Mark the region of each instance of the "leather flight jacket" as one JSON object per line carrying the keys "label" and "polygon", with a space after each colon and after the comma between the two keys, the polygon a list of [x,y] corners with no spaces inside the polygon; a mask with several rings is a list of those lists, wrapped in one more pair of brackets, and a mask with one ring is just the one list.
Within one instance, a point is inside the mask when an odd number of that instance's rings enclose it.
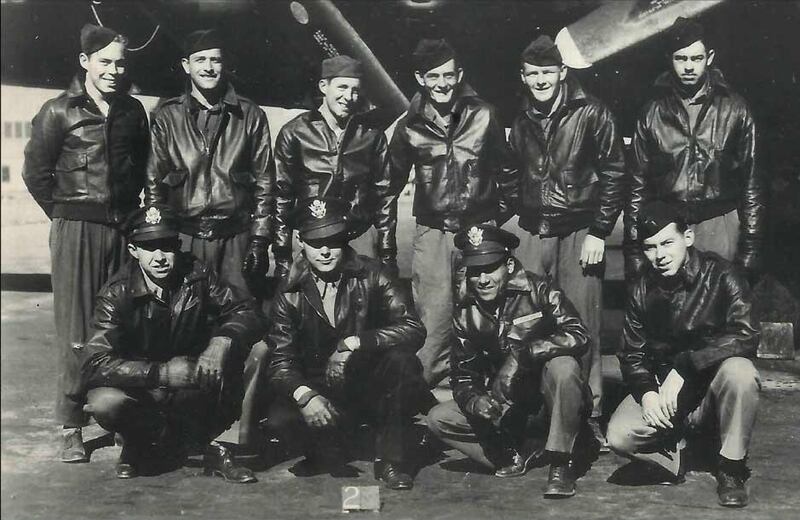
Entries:
{"label": "leather flight jacket", "polygon": [[413,307],[395,281],[383,272],[377,260],[358,255],[349,246],[344,249],[342,276],[338,285],[334,312],[335,323],[329,322],[308,261],[302,255],[293,263],[288,277],[274,301],[270,316],[271,326],[264,340],[271,349],[269,376],[273,389],[280,395],[291,397],[295,390],[302,385],[314,387],[314,381],[322,380],[330,356],[336,351],[337,343],[350,336],[358,336],[361,350],[383,350],[401,348],[416,352],[423,344],[426,332]]}
{"label": "leather flight jacket", "polygon": [[517,260],[515,269],[508,280],[497,313],[488,312],[468,289],[466,278],[462,279],[453,322],[454,339],[451,351],[451,372],[450,379],[454,399],[464,411],[472,399],[488,392],[489,385],[509,354],[516,352],[520,357],[521,366],[529,368],[542,365],[556,356],[572,356],[579,360],[588,348],[589,334],[578,313],[562,291],[553,285],[550,279],[526,272]]}
{"label": "leather flight jacket", "polygon": [[148,162],[144,204],[170,204],[181,218],[181,232],[208,240],[229,237],[250,230],[252,235],[272,240],[273,226],[275,172],[267,117],[260,107],[248,99],[236,94],[229,83],[226,92],[220,100],[222,108],[219,124],[213,136],[206,137],[198,128],[192,109],[192,101],[190,93],[163,102],[153,115],[151,154]]}
{"label": "leather flight jacket", "polygon": [[512,151],[517,162],[518,180],[514,184],[513,203],[519,216],[519,226],[535,235],[548,236],[564,236],[587,226],[591,235],[604,239],[610,234],[623,207],[627,196],[627,178],[619,130],[612,114],[600,101],[586,93],[575,79],[569,76],[563,86],[562,99],[556,107],[546,131],[537,119],[529,94],[524,97],[522,112],[514,120],[509,138]]}
{"label": "leather flight jacket", "polygon": [[718,366],[726,359],[734,356],[754,357],[760,334],[751,315],[751,291],[747,280],[738,268],[715,254],[699,251],[691,247],[685,264],[676,276],[668,279],[649,269],[630,285],[623,331],[623,347],[618,355],[624,380],[637,402],[647,391],[658,391],[657,378],[662,382],[673,368],[687,381],[705,380],[709,382]]}
{"label": "leather flight jacket", "polygon": [[147,116],[140,102],[127,94],[117,94],[111,99],[108,117],[103,116],[85,90],[83,78],[82,74],[74,77],[68,90],[45,103],[32,122],[32,136],[25,149],[25,158],[22,176],[30,193],[49,218],[61,218],[111,224],[122,223],[128,213],[139,206],[139,196],[145,183],[145,172],[149,143]]}
{"label": "leather flight jacket", "polygon": [[263,321],[256,312],[254,302],[218,280],[217,275],[207,265],[188,253],[179,253],[176,257],[175,274],[180,284],[161,303],[150,293],[138,262],[132,261],[122,268],[104,285],[97,297],[90,339],[82,347],[75,349],[81,381],[76,381],[73,393],[80,396],[89,388],[101,386],[124,387],[157,387],[158,365],[176,356],[198,356],[204,351],[212,337],[221,336],[231,338],[233,349],[244,352],[262,336],[264,330]]}
{"label": "leather flight jacket", "polygon": [[756,129],[752,114],[744,99],[731,90],[718,69],[708,69],[707,91],[694,127],[690,128],[689,116],[678,94],[673,72],[669,71],[661,75],[655,83],[655,96],[646,104],[637,124],[633,142],[634,159],[630,199],[624,218],[627,271],[636,272],[647,264],[638,246],[641,239],[637,220],[641,206],[649,200],[664,200],[676,205],[690,224],[701,222],[737,209],[741,228],[736,260],[747,269],[758,269],[758,258],[765,229],[765,207],[766,187],[763,175],[756,163]]}
{"label": "leather flight jacket", "polygon": [[374,112],[355,114],[350,118],[339,141],[319,111],[314,109],[297,117],[285,125],[278,134],[275,146],[276,180],[276,219],[274,248],[282,248],[288,257],[292,246],[292,229],[288,221],[289,215],[296,203],[310,197],[335,197],[351,203],[350,220],[354,236],[359,236],[373,224],[378,233],[379,252],[396,256],[397,195],[402,186],[391,186],[387,164],[387,145],[383,127],[378,122]]}
{"label": "leather flight jacket", "polygon": [[510,216],[502,191],[509,174],[510,157],[504,130],[493,107],[481,99],[469,85],[462,84],[456,91],[449,128],[445,128],[427,96],[419,92],[412,98],[407,114],[398,121],[389,148],[392,184],[402,188],[408,181],[411,166],[415,168],[415,192],[413,206],[413,214],[421,225],[446,231],[455,232],[464,227]]}

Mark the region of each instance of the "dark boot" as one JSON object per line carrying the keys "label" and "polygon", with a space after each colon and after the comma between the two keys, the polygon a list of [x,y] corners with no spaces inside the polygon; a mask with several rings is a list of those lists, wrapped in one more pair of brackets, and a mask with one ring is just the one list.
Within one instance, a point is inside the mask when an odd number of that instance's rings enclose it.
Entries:
{"label": "dark boot", "polygon": [[721,464],[716,474],[717,484],[718,502],[721,506],[735,508],[739,508],[747,506],[749,501],[748,491],[745,483],[747,479],[748,471],[743,461],[735,464]]}
{"label": "dark boot", "polygon": [[548,480],[544,493],[544,498],[567,498],[573,496],[576,492],[576,479],[572,461],[571,460],[564,464],[560,463],[550,465]]}
{"label": "dark boot", "polygon": [[215,442],[211,442],[206,448],[203,459],[204,474],[208,476],[215,475],[220,476],[229,482],[242,484],[258,482],[251,469],[235,465],[233,454],[225,447]]}
{"label": "dark boot", "polygon": [[89,461],[82,437],[82,428],[64,428],[62,431],[62,447],[60,457],[62,462],[69,463],[84,463]]}
{"label": "dark boot", "polygon": [[414,481],[412,476],[404,469],[402,464],[385,461],[375,461],[375,475],[376,479],[383,481],[385,485],[388,489],[399,490],[409,490],[413,488]]}
{"label": "dark boot", "polygon": [[122,479],[130,479],[139,476],[139,465],[141,461],[141,451],[139,447],[132,444],[123,442],[123,446],[121,451],[120,456],[115,468],[117,478]]}

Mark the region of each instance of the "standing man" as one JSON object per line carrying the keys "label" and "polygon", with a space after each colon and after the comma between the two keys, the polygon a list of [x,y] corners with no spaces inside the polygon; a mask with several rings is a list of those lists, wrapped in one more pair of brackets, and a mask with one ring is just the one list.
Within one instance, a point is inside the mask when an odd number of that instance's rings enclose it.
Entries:
{"label": "standing man", "polygon": [[529,416],[544,405],[551,417],[545,450],[551,466],[545,494],[548,499],[575,495],[575,478],[572,454],[588,399],[588,393],[581,375],[580,358],[589,343],[587,330],[570,302],[559,289],[551,285],[548,278],[528,273],[511,254],[520,241],[513,234],[492,226],[475,226],[457,233],[454,244],[463,251],[463,261],[467,271],[459,292],[461,296],[453,320],[456,339],[451,352],[451,383],[455,400],[437,405],[427,416],[430,430],[444,442],[493,470],[498,477],[514,477],[524,475],[536,454],[527,439],[526,430]]}
{"label": "standing man", "polygon": [[[182,247],[210,265],[218,274],[223,283],[237,288],[242,295],[251,296],[259,287],[269,267],[268,248],[272,238],[274,168],[268,123],[265,113],[254,102],[238,95],[226,77],[222,39],[215,30],[198,30],[187,37],[181,62],[189,81],[189,89],[182,96],[166,100],[153,115],[151,152],[148,165],[145,199],[146,204],[169,204],[179,215]],[[251,446],[257,441],[256,410],[263,397],[258,383],[266,352],[264,344],[257,344],[246,364],[247,379],[240,431],[240,443]]]}
{"label": "standing man", "polygon": [[608,427],[609,445],[620,455],[643,462],[662,473],[668,482],[682,483],[685,464],[683,458],[684,434],[687,429],[713,422],[719,432],[720,450],[716,479],[719,504],[728,507],[744,507],[748,504],[746,459],[758,408],[760,377],[751,360],[757,348],[759,336],[751,318],[751,292],[748,282],[739,269],[717,255],[693,248],[695,234],[675,209],[660,200],[643,206],[638,216],[642,250],[650,266],[630,287],[623,332],[623,348],[619,355],[623,377],[631,393],[614,412]]}
{"label": "standing man", "polygon": [[415,168],[415,190],[413,214],[416,218],[416,230],[413,243],[412,278],[413,298],[427,331],[425,343],[418,353],[423,365],[425,378],[432,387],[446,377],[449,369],[449,348],[452,336],[453,285],[454,266],[457,262],[457,252],[453,244],[453,235],[466,226],[494,221],[500,217],[502,199],[498,185],[508,158],[504,129],[498,120],[494,108],[480,98],[476,92],[463,81],[464,73],[452,48],[444,39],[436,40],[422,39],[414,52],[415,76],[421,90],[412,99],[407,113],[397,124],[389,147],[392,184],[398,189],[407,183],[411,166]]}
{"label": "standing man", "polygon": [[430,395],[422,375],[422,367],[415,354],[423,342],[425,331],[403,293],[377,260],[358,255],[348,245],[348,216],[351,210],[347,202],[333,198],[313,198],[299,202],[293,213],[293,224],[299,231],[302,250],[271,310],[271,328],[265,340],[275,348],[271,357],[270,378],[275,397],[268,414],[268,426],[286,442],[304,451],[306,458],[290,470],[300,477],[327,471],[340,477],[348,474],[345,451],[357,425],[366,420],[374,426],[376,435],[375,475],[390,489],[411,489],[413,480],[408,453],[412,436],[413,416],[422,409]]}
{"label": "standing man", "polygon": [[389,172],[386,167],[387,146],[384,129],[371,120],[370,114],[357,112],[361,99],[362,63],[348,56],[341,55],[323,60],[318,87],[323,96],[321,107],[296,117],[282,128],[276,142],[276,238],[272,249],[276,256],[276,278],[283,279],[288,274],[292,252],[292,229],[288,223],[288,216],[297,202],[312,197],[334,197],[347,202],[350,206],[349,221],[354,235],[349,245],[358,253],[379,259],[389,272],[396,274],[396,193],[391,190]]}
{"label": "standing man", "polygon": [[539,275],[550,275],[572,301],[591,335],[590,348],[586,351],[582,364],[584,376],[592,392],[593,404],[589,423],[603,451],[609,451],[599,421],[602,411],[602,362],[600,340],[605,241],[614,227],[624,204],[626,193],[626,181],[621,141],[613,115],[602,102],[585,92],[563,63],[561,54],[550,37],[541,35],[522,52],[520,75],[526,90],[523,109],[514,121],[510,136],[511,147],[519,166],[515,197],[520,226],[524,231],[517,255],[528,269]]}
{"label": "standing man", "polygon": [[253,301],[242,296],[219,280],[215,272],[189,253],[180,253],[177,218],[168,206],[146,206],[135,211],[130,217],[128,227],[128,252],[135,259],[113,276],[99,293],[93,321],[93,334],[87,344],[75,350],[82,375],[76,387],[80,396],[87,392],[88,408],[102,427],[123,436],[123,448],[115,471],[118,478],[126,479],[138,476],[148,463],[181,456],[193,448],[204,449],[203,467],[207,475],[216,474],[233,483],[248,483],[257,481],[250,470],[236,466],[228,449],[212,440],[232,424],[237,417],[242,395],[242,363],[250,347],[263,332],[262,320],[255,310]]}
{"label": "standing man", "polygon": [[671,29],[668,41],[668,54],[672,67],[655,81],[655,95],[645,106],[637,124],[634,140],[635,159],[630,200],[625,219],[626,273],[630,279],[648,263],[637,246],[642,238],[638,227],[640,207],[647,201],[660,200],[675,204],[687,222],[694,227],[695,247],[701,250],[712,251],[741,265],[753,276],[759,269],[759,257],[765,226],[765,185],[762,173],[756,163],[756,129],[752,114],[744,99],[734,92],[718,69],[712,67],[715,55],[700,23],[679,17]]}
{"label": "standing man", "polygon": [[31,139],[26,148],[23,178],[30,193],[52,221],[50,236],[56,341],[59,349],[56,418],[63,426],[62,462],[87,462],[88,458],[83,444],[81,428],[86,424],[82,396],[68,396],[65,390],[71,387],[77,374],[71,350],[87,339],[95,296],[110,275],[117,270],[125,258],[125,240],[118,227],[126,214],[139,205],[139,195],[144,185],[148,142],[147,117],[141,104],[126,93],[127,39],[110,28],[87,24],[81,29],[79,63],[86,73],[75,76],[68,90],[45,104],[33,120]]}

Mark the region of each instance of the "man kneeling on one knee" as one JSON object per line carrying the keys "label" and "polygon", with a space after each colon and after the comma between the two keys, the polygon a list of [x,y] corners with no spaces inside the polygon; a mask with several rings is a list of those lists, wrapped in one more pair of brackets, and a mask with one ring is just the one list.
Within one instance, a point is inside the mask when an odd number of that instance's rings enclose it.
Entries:
{"label": "man kneeling on one knee", "polygon": [[289,470],[299,477],[326,472],[336,476],[354,476],[355,468],[348,466],[346,450],[351,444],[355,427],[366,421],[375,428],[376,475],[390,489],[410,489],[413,484],[407,449],[411,443],[413,429],[412,418],[432,397],[422,376],[422,366],[415,354],[424,341],[425,329],[397,284],[377,260],[358,255],[348,244],[351,231],[347,217],[350,210],[348,202],[332,198],[313,198],[299,202],[291,216],[292,224],[299,232],[302,255],[293,264],[271,310],[271,328],[264,340],[273,350],[270,362],[270,383],[276,395],[267,417],[267,426],[290,446],[303,450],[307,457]]}
{"label": "man kneeling on one knee", "polygon": [[575,476],[571,455],[589,397],[588,390],[581,376],[579,360],[588,347],[588,332],[571,303],[548,279],[526,271],[510,253],[520,242],[513,234],[491,226],[482,225],[463,230],[455,236],[455,246],[462,250],[467,273],[460,287],[453,321],[456,338],[451,350],[451,384],[455,400],[438,405],[428,414],[428,426],[442,441],[495,471],[498,477],[513,477],[525,474],[535,455],[526,433],[527,419],[544,404],[550,415],[549,431],[545,448],[551,464],[545,496],[555,498],[575,495]]}
{"label": "man kneeling on one knee", "polygon": [[721,444],[717,474],[719,504],[730,507],[743,507],[748,503],[746,458],[756,415],[760,385],[758,373],[750,360],[757,347],[759,335],[751,320],[751,292],[745,277],[738,268],[715,254],[694,250],[694,234],[673,207],[659,201],[644,206],[639,217],[643,251],[652,266],[631,285],[626,309],[623,348],[619,356],[623,377],[631,392],[614,413],[608,427],[608,440],[611,448],[623,456],[648,463],[645,467],[663,473],[668,482],[682,483],[686,464],[682,452],[685,429],[702,426],[704,422],[717,422]]}
{"label": "man kneeling on one knee", "polygon": [[249,469],[236,466],[228,449],[212,441],[237,419],[241,405],[243,363],[249,348],[263,332],[263,325],[255,310],[253,302],[220,281],[211,269],[191,254],[180,252],[177,217],[168,206],[153,205],[134,211],[128,221],[128,251],[134,259],[112,276],[98,294],[90,340],[81,349],[75,349],[81,377],[75,391],[79,394],[87,393],[87,408],[104,429],[121,434],[124,443],[116,471],[119,478],[134,478],[148,462],[159,463],[170,458],[178,462],[195,448],[204,450],[203,464],[206,474],[217,474],[232,482],[247,483],[257,481]]}

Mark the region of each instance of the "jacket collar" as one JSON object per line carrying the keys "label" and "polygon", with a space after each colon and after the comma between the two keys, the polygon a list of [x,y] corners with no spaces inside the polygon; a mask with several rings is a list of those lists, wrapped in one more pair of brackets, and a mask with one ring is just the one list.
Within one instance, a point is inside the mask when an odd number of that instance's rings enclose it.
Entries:
{"label": "jacket collar", "polygon": [[[465,107],[479,97],[477,93],[468,83],[462,83],[454,94],[456,98],[453,105],[452,113],[459,114],[463,111]],[[412,98],[408,110],[408,115],[409,119],[418,117],[434,122],[426,113],[425,107],[429,105],[427,97],[421,92],[417,92]]]}
{"label": "jacket collar", "polygon": [[[508,279],[504,291],[505,298],[513,296],[517,293],[531,292],[533,288],[528,277],[527,273],[518,260],[515,258],[515,268]],[[467,277],[463,276],[457,293],[458,297],[457,307],[465,308],[478,303],[472,291],[469,290],[467,284]]]}
{"label": "jacket collar", "polygon": [[[296,292],[301,291],[305,284],[309,281],[314,282],[313,274],[309,263],[303,255],[300,255],[293,263],[288,276],[285,291],[288,292]],[[365,264],[350,246],[345,246],[343,253],[344,257],[342,271],[342,280],[352,277],[362,276],[365,269]]]}
{"label": "jacket collar", "polygon": [[88,97],[85,88],[84,82],[85,80],[83,74],[76,74],[72,79],[66,93],[69,98]]}
{"label": "jacket collar", "polygon": [[[714,67],[710,67],[707,72],[708,89],[707,94],[710,98],[716,95],[726,95],[730,92],[731,88],[729,84],[720,70]],[[665,71],[657,77],[654,83],[654,87],[658,90],[662,91],[663,95],[672,95],[679,96],[677,83],[673,71]]]}
{"label": "jacket collar", "polygon": [[699,276],[700,270],[700,259],[696,249],[693,247],[689,247],[687,251],[687,258],[681,270],[682,277],[687,285],[693,285]]}

